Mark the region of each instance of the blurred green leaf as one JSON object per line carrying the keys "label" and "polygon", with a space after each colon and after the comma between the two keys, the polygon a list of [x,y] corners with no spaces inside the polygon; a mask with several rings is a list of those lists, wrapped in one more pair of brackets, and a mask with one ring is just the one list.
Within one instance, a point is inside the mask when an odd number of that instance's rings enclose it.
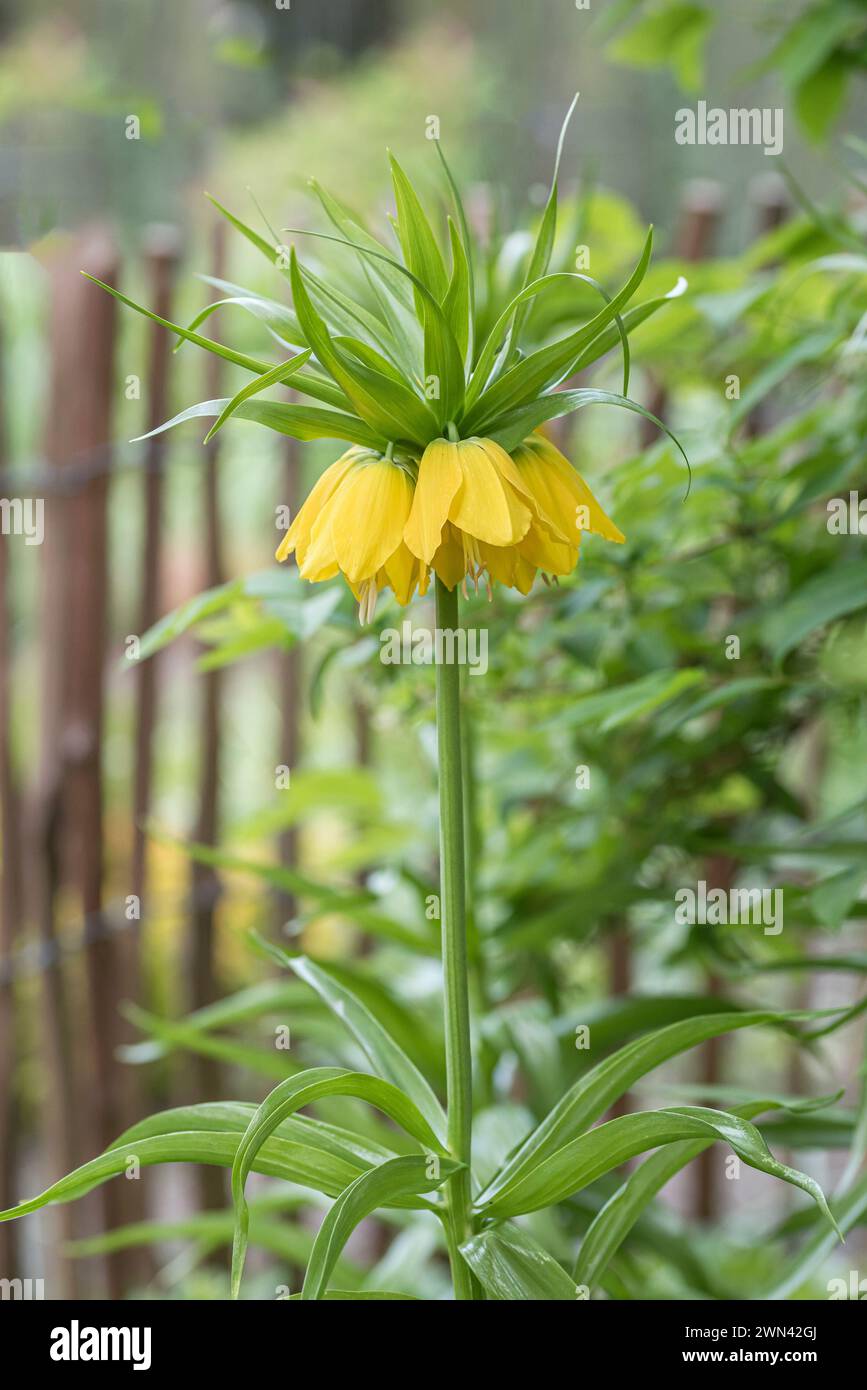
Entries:
{"label": "blurred green leaf", "polygon": [[683,88],[698,92],[704,79],[704,47],[715,16],[699,4],[666,1],[658,3],[645,15],[640,18],[623,34],[610,43],[608,50],[614,61],[637,67],[671,66]]}
{"label": "blurred green leaf", "polygon": [[781,662],[806,636],[838,618],[867,606],[867,562],[856,558],[849,562],[844,561],[815,576],[799,587],[781,604],[775,604],[761,623],[762,638],[775,662]]}

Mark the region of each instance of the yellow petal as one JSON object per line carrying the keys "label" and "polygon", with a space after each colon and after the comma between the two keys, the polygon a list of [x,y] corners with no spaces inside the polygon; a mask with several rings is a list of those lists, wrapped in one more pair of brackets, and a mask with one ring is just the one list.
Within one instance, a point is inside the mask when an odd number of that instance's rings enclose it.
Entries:
{"label": "yellow petal", "polygon": [[541,525],[534,524],[517,547],[519,555],[532,565],[546,573],[562,576],[572,573],[578,561],[579,553],[578,544],[571,547],[554,539]]}
{"label": "yellow petal", "polygon": [[441,438],[429,443],[422,457],[412,506],[403,537],[410,550],[428,566],[439,546],[452,501],[461,484],[462,475],[458,455],[458,445]]}
{"label": "yellow petal", "polygon": [[579,514],[586,519],[582,529],[591,531],[610,541],[621,544],[625,542],[625,536],[616,525],[606,514],[583,479],[576,471],[577,489],[581,500],[579,505],[587,510]]}
{"label": "yellow petal", "polygon": [[457,527],[478,540],[497,546],[513,545],[526,534],[532,519],[532,512],[507,477],[513,466],[510,459],[499,446],[488,440],[466,440],[458,445],[462,482],[449,510],[449,519]]}
{"label": "yellow petal", "polygon": [[555,535],[562,541],[579,540],[581,530],[594,532],[609,540],[621,543],[626,539],[616,526],[606,515],[579,474],[561,452],[550,441],[533,434],[513,451],[515,465],[532,494],[542,521],[550,525]]}
{"label": "yellow petal", "polygon": [[331,531],[329,513],[327,507],[313,526],[311,535],[305,545],[303,556],[300,547],[298,551],[299,571],[302,577],[312,582],[318,582],[332,577],[338,572],[339,568]]}
{"label": "yellow petal", "polygon": [[536,573],[536,567],[520,554],[518,549],[511,547],[500,548],[482,544],[480,548],[481,560],[491,579],[507,587],[513,587],[526,595],[532,586]]}
{"label": "yellow petal", "polygon": [[513,581],[513,586],[520,592],[525,595],[529,593],[536,576],[536,568],[524,558],[519,555],[517,559]]}
{"label": "yellow petal", "polygon": [[385,582],[391,587],[399,604],[404,607],[409,603],[416,589],[420,584],[423,576],[426,580],[427,568],[412,553],[402,541],[384,567]]}
{"label": "yellow petal", "polygon": [[316,482],[283,539],[276,553],[276,559],[281,562],[297,549],[297,558],[300,566],[310,540],[312,528],[320,515],[324,506],[332,496],[348,472],[355,466],[359,459],[371,452],[353,445],[336,462],[329,466]]}
{"label": "yellow petal", "polygon": [[460,537],[451,524],[447,524],[441,545],[437,549],[433,557],[432,564],[435,572],[449,590],[453,590],[466,574],[466,559]]}
{"label": "yellow petal", "polygon": [[495,441],[487,438],[477,438],[471,442],[480,444],[497,469],[501,477],[517,491],[532,511],[534,507],[534,500],[531,492],[516,466],[510,454]]}
{"label": "yellow petal", "polygon": [[375,461],[361,463],[339,489],[328,508],[327,520],[335,557],[340,568],[350,582],[356,583],[366,578],[373,578],[400,545],[412,502],[412,484],[405,471],[389,459],[382,458]]}

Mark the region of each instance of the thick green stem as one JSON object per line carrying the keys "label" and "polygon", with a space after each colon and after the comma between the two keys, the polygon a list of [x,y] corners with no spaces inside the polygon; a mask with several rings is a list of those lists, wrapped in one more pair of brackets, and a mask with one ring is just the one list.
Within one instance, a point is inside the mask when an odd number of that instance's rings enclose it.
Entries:
{"label": "thick green stem", "polygon": [[[452,1155],[466,1166],[447,1182],[449,1253],[456,1299],[473,1299],[474,1281],[457,1248],[472,1232],[470,1171],[472,1127],[472,1077],[467,952],[461,734],[460,725],[460,670],[454,659],[457,643],[443,643],[441,651],[452,653],[452,662],[439,661],[436,668],[436,695],[440,809],[441,923],[444,989],[445,1039],[448,1115],[448,1144]],[[457,631],[459,623],[457,589],[451,592],[436,578],[436,621],[439,632]]]}

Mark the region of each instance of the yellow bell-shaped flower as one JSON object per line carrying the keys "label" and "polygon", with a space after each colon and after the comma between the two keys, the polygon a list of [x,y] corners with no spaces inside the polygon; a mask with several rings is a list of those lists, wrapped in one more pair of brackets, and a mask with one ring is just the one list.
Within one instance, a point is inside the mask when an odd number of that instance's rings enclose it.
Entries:
{"label": "yellow bell-shaped flower", "polygon": [[513,548],[480,547],[481,560],[490,578],[527,594],[538,571],[556,577],[570,574],[577,564],[582,533],[588,531],[620,544],[626,538],[608,517],[572,464],[547,438],[537,432],[525,439],[512,453],[512,460],[534,508],[534,518],[525,536]]}
{"label": "yellow bell-shaped flower", "polygon": [[569,461],[544,436],[532,435],[509,454],[493,440],[476,438],[453,442],[441,438],[428,445],[421,460],[415,493],[404,539],[411,552],[433,568],[449,589],[469,578],[476,586],[481,576],[528,593],[538,569],[547,575],[566,575],[576,567],[582,530],[590,530],[621,543],[625,537],[606,515]]}
{"label": "yellow bell-shaped flower", "polygon": [[301,576],[313,582],[329,579],[341,571],[359,602],[362,622],[372,618],[378,591],[391,586],[400,604],[407,605],[416,589],[426,592],[429,571],[407,548],[402,539],[413,501],[413,480],[403,466],[373,450],[354,446],[324,472],[310,493],[280,545],[276,557],[280,562],[294,552]]}

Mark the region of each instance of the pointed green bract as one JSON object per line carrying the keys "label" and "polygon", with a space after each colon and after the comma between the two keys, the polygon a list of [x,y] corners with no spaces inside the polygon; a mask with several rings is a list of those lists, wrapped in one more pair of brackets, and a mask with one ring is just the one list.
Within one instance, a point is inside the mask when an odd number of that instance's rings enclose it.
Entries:
{"label": "pointed green bract", "polygon": [[[438,245],[421,203],[410,181],[392,154],[390,159],[393,184],[397,208],[397,223],[402,248],[407,266],[423,283],[438,302],[442,303],[446,293],[448,283],[444,262]],[[421,308],[417,301],[417,310]]]}
{"label": "pointed green bract", "polygon": [[502,416],[522,405],[536,401],[570,374],[578,357],[587,346],[630,300],[640,286],[649,265],[652,246],[652,229],[648,234],[641,257],[628,281],[591,322],[562,340],[538,350],[522,360],[486,388],[462,424],[467,432],[493,431]]}
{"label": "pointed green bract", "polygon": [[[330,437],[383,450],[397,443],[412,463],[432,440],[456,430],[460,438],[488,435],[509,448],[543,421],[580,409],[590,398],[556,389],[563,381],[607,353],[619,337],[624,363],[623,402],[628,403],[630,353],[628,333],[665,304],[667,295],[620,316],[642,279],[650,259],[651,234],[630,280],[613,296],[589,275],[550,266],[555,246],[559,178],[566,133],[579,97],[575,96],[561,127],[548,197],[516,291],[512,277],[507,294],[476,247],[458,185],[438,141],[437,155],[445,175],[455,214],[441,227],[428,211],[401,163],[390,155],[396,210],[397,257],[342,201],[313,179],[309,185],[334,230],[284,229],[281,235],[310,237],[352,252],[363,273],[369,297],[301,264],[259,210],[268,231],[264,236],[210,194],[211,203],[290,285],[292,307],[218,278],[203,276],[226,296],[202,308],[186,329],[162,319],[105,285],[116,297],[169,328],[182,342],[191,342],[266,379],[262,385],[244,388],[229,406],[221,402],[216,430],[231,418],[249,419],[301,439]],[[196,331],[220,307],[241,307],[261,320],[277,345],[309,351],[314,357],[291,370],[293,390],[328,405],[332,412],[290,416],[285,408],[251,407],[251,399],[268,385],[283,382],[282,368],[222,345]],[[606,301],[605,308],[554,342],[533,340],[530,313],[538,296],[568,279],[592,286]],[[476,263],[487,264],[482,305],[477,304]],[[172,425],[208,412],[205,403],[173,417]],[[630,401],[627,407],[642,413],[644,408]]]}
{"label": "pointed green bract", "polygon": [[280,248],[276,245],[269,242],[230,211],[210,193],[205,193],[207,198],[226,220],[260,251],[271,264],[277,266],[280,258]]}
{"label": "pointed green bract", "polygon": [[303,367],[311,355],[311,351],[307,349],[287,363],[282,363],[243,388],[228,402],[207,434],[204,442],[208,442],[244,402],[260,392],[274,385],[286,382]]}
{"label": "pointed green bract", "polygon": [[467,266],[470,312],[471,325],[475,319],[475,277],[473,259],[473,243],[462,197],[456,181],[444,154],[441,141],[437,138],[434,143],[439,159],[444,170],[451,190],[460,231],[460,238]]}
{"label": "pointed green bract", "polygon": [[449,231],[453,262],[452,274],[443,304],[443,309],[464,362],[471,358],[472,348],[472,302],[469,263],[465,249],[454,222],[449,218]]}
{"label": "pointed green bract", "polygon": [[[546,273],[550,260],[556,234],[559,172],[566,135],[580,95],[576,93],[563,121],[558,141],[550,191],[542,217],[533,251],[524,279],[524,287],[537,280]],[[527,303],[523,300],[516,313],[515,336],[519,336],[528,311]]]}
{"label": "pointed green bract", "polygon": [[[383,435],[372,429],[357,417],[340,412],[280,402],[262,402],[248,399],[235,407],[232,416],[262,424],[279,433],[305,441],[317,439],[334,439],[377,449],[386,442]],[[198,403],[189,407],[158,427],[137,438],[136,442],[150,438],[193,419],[220,415],[231,402],[228,398]]]}
{"label": "pointed green bract", "polygon": [[349,361],[334,343],[324,321],[315,310],[304,286],[295,252],[293,247],[290,263],[290,276],[297,314],[306,338],[321,363],[346,393],[360,417],[373,428],[391,439],[425,440],[435,425],[431,412],[410,389],[384,373]]}
{"label": "pointed green bract", "polygon": [[413,298],[411,285],[393,266],[384,246],[372,236],[345,206],[315,179],[310,181],[310,185],[318,198],[330,220],[345,242],[352,245],[362,253],[366,251],[375,257],[372,261],[360,253],[359,259],[363,268],[379,281],[388,298],[407,311],[412,310]]}
{"label": "pointed green bract", "polygon": [[236,352],[215,341],[202,336],[164,318],[136,302],[114,287],[83,271],[83,275],[122,303],[181,337],[234,364],[258,374],[263,374],[269,370],[269,364],[247,355]]}
{"label": "pointed green bract", "polygon": [[[188,333],[194,332],[216,312],[222,308],[231,307],[242,308],[253,314],[266,324],[281,344],[302,347],[307,346],[294,313],[276,301],[242,291],[214,301],[198,312],[186,327]],[[182,339],[172,350],[177,353],[188,339]]]}
{"label": "pointed green bract", "polygon": [[[607,303],[607,313],[604,309],[581,333],[589,344],[593,344],[605,336],[604,325],[614,319],[614,326],[610,331],[619,335],[624,355],[624,393],[628,386],[629,368],[629,355],[628,340],[624,322],[617,311],[617,306],[598,283],[587,276],[576,272],[558,272],[542,277],[528,285],[517,294],[503,312],[490,332],[474,370],[466,393],[465,408],[468,415],[486,386],[491,385],[500,377],[503,364],[506,360],[517,311],[520,305],[527,303],[545,290],[564,281],[579,281],[589,284],[600,293]],[[606,351],[614,343],[608,343],[599,353]],[[573,362],[571,371],[577,371],[579,367]],[[542,395],[539,403],[551,398]]]}
{"label": "pointed green bract", "polygon": [[[361,331],[370,345],[375,347],[390,357],[393,350],[389,339],[387,327],[361,305],[357,304],[346,295],[304,267],[302,275],[312,301],[328,324],[332,332],[354,335]],[[393,366],[397,368],[400,364],[392,359]]]}

